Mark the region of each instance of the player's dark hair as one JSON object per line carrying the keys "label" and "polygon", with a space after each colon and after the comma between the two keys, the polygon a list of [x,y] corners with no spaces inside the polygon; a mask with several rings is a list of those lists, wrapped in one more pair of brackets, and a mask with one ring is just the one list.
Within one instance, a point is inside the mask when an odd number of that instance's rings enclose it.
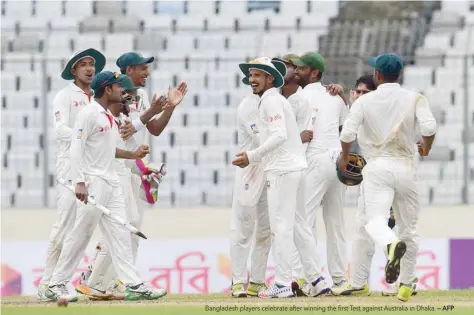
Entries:
{"label": "player's dark hair", "polygon": [[376,86],[373,75],[364,75],[357,79],[355,86],[356,89],[359,84],[365,84],[369,90],[374,91],[372,90],[376,90]]}
{"label": "player's dark hair", "polygon": [[384,82],[390,83],[394,83],[398,82],[400,75],[400,73],[392,75],[382,75],[383,77]]}
{"label": "player's dark hair", "polygon": [[99,89],[94,91],[94,98],[100,98],[104,95],[105,91],[105,87],[101,87],[103,88],[99,88]]}
{"label": "player's dark hair", "polygon": [[126,69],[122,69],[120,70],[121,74],[127,75],[126,74]]}

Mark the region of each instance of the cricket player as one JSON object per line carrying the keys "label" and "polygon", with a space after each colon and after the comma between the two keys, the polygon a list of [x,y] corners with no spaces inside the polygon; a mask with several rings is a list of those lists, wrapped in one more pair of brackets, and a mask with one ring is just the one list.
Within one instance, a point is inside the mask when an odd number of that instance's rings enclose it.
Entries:
{"label": "cricket player", "polygon": [[[261,163],[256,163],[244,168],[237,168],[236,173],[234,188],[230,229],[230,253],[232,273],[232,283],[231,296],[236,297],[257,296],[260,291],[266,289],[265,278],[269,253],[271,245],[271,238],[266,189],[266,181],[263,167]],[[238,128],[239,152],[249,151],[257,148],[260,142],[258,125],[259,112],[258,106],[260,101],[258,95],[252,94],[243,99],[237,110]],[[247,281],[247,264],[252,242],[254,243],[252,250],[250,268],[250,278],[246,290],[244,285]],[[244,84],[249,84],[248,78],[243,78]]]}
{"label": "cricket player", "polygon": [[[137,103],[130,105],[130,115],[131,123],[126,122],[120,129],[123,140],[126,140],[133,136],[137,144],[147,144],[147,131],[154,136],[159,136],[165,128],[170,120],[175,108],[182,100],[187,92],[187,83],[181,82],[177,88],[169,88],[167,97],[168,105],[159,116],[156,116],[147,122],[143,121],[140,116],[148,109],[161,99],[155,96],[153,97],[151,106],[146,92],[144,88],[148,77],[150,73],[148,65],[154,61],[154,57],[145,58],[141,54],[134,52],[129,52],[122,55],[117,59],[116,64],[119,68],[122,74],[127,75],[132,81],[134,85],[140,87],[137,91]],[[144,210],[147,205],[144,201],[139,198],[141,181],[139,176],[132,174],[132,183],[133,193],[138,205],[138,216],[137,229],[141,226]],[[138,237],[132,239],[132,246],[135,259],[138,251]]]}
{"label": "cricket player", "polygon": [[[361,96],[376,90],[376,86],[373,74],[371,75],[366,75],[359,77],[356,81],[354,88],[350,90],[350,100],[349,107]],[[329,91],[340,96],[344,99],[344,89],[342,85],[336,84],[331,84],[327,87]],[[397,282],[388,289],[382,291],[382,296],[392,296],[398,294],[399,283]],[[393,212],[393,207],[390,210],[390,216],[388,222],[388,226],[398,235],[395,218]],[[352,278],[363,278],[365,270],[370,270],[370,266],[365,266],[352,268],[352,272],[362,272],[362,276],[353,273]],[[410,282],[412,286],[412,296],[417,294],[416,290],[418,279],[419,278],[413,277]],[[351,145],[351,152],[360,152],[356,139]],[[365,295],[371,292],[369,291],[352,291],[352,295]],[[358,253],[354,253],[353,261],[356,261]],[[415,169],[416,167],[416,155],[414,155]],[[417,146],[415,144],[416,149],[417,151]]]}
{"label": "cricket player", "polygon": [[254,94],[259,95],[259,119],[257,124],[260,136],[260,144],[258,148],[237,154],[237,158],[232,164],[243,168],[255,163],[263,163],[267,182],[267,195],[270,223],[273,239],[273,253],[276,266],[275,275],[275,282],[266,290],[260,291],[258,296],[262,298],[283,298],[294,297],[291,285],[291,267],[293,246],[295,242],[301,257],[306,276],[310,281],[303,291],[310,296],[316,296],[325,293],[327,289],[316,261],[316,249],[306,241],[311,234],[310,227],[307,223],[303,207],[297,207],[297,196],[303,171],[306,167],[306,162],[298,129],[291,106],[277,89],[283,86],[284,80],[285,66],[281,62],[273,61],[266,57],[262,57],[243,64],[238,65],[248,79]]}
{"label": "cricket player", "polygon": [[[86,107],[91,102],[92,92],[90,88],[91,81],[96,73],[100,72],[104,68],[106,60],[103,54],[94,49],[90,48],[74,53],[66,64],[62,72],[61,77],[65,80],[73,80],[70,84],[59,92],[53,100],[54,123],[55,129],[57,150],[56,171],[56,178],[68,180],[70,176],[69,151],[71,143],[72,131],[76,118],[80,111]],[[49,301],[49,299],[44,295],[60,255],[66,235],[73,227],[76,214],[76,199],[74,195],[65,188],[59,185],[58,189],[57,212],[57,218],[54,224],[50,235],[46,258],[44,273],[38,289],[37,298],[42,301]]]}
{"label": "cricket player", "polygon": [[279,61],[285,64],[286,68],[286,74],[283,79],[285,80],[284,84],[280,89],[280,94],[284,96],[287,99],[298,91],[302,89],[299,83],[299,77],[295,74],[296,66],[290,60],[299,57],[295,54],[290,53],[280,57],[282,58],[276,57],[271,60],[274,61]]}
{"label": "cricket player", "polygon": [[[323,217],[326,229],[327,263],[334,287],[342,286],[346,281],[347,268],[346,253],[345,226],[343,211],[345,196],[345,187],[338,179],[335,171],[337,158],[342,150],[339,139],[339,131],[347,115],[347,108],[344,101],[338,96],[331,95],[320,82],[325,69],[324,57],[315,52],[309,52],[291,61],[297,66],[296,73],[304,90],[290,97],[290,102],[298,113],[296,115],[303,143],[307,143],[306,156],[308,167],[305,172],[304,189],[304,203],[309,222],[313,228],[313,235],[316,242],[316,210],[321,204],[323,209]],[[306,99],[307,103],[302,100],[294,101],[296,97]],[[313,132],[305,137],[309,130]],[[310,109],[308,113],[307,109],[308,105]]]}
{"label": "cricket player", "polygon": [[[117,278],[117,274],[112,265],[111,256],[105,243],[102,239],[96,246],[97,250],[96,255],[87,272],[83,273],[80,283],[76,288],[77,292],[95,299],[123,299],[125,296],[125,287]],[[117,158],[115,161],[116,170],[124,196],[127,220],[134,226],[138,225],[139,219],[137,202],[133,193],[131,177],[132,177],[131,166],[127,160]],[[108,111],[114,118],[116,124],[119,128],[127,121],[130,110],[129,105],[135,105],[138,87],[134,85],[129,77],[125,76],[121,84],[124,91],[121,102],[109,105]],[[152,101],[153,105],[140,116],[140,120],[146,123],[156,115],[160,113],[168,104],[167,99],[162,95],[158,102]],[[134,151],[137,145],[133,136],[124,141],[121,137],[117,128],[117,147],[123,150]],[[139,237],[132,234],[132,238]]]}
{"label": "cricket player", "polygon": [[110,105],[121,101],[122,89],[120,85],[125,76],[107,71],[96,75],[91,83],[91,87],[94,92],[94,101],[78,114],[74,127],[70,152],[70,177],[75,189],[76,196],[82,203],[78,206],[74,226],[66,238],[62,251],[45,295],[52,300],[57,300],[62,298],[73,301],[74,299],[67,290],[66,285],[71,279],[77,266],[81,259],[96,227],[99,223],[105,242],[109,248],[114,267],[118,274],[120,279],[126,286],[125,300],[154,300],[166,295],[166,291],[161,289],[156,290],[145,285],[138,276],[134,263],[131,240],[131,233],[122,225],[103,213],[87,201],[93,197],[96,203],[108,208],[113,216],[126,217],[124,198],[115,167],[115,158],[139,159],[148,154],[148,146],[140,146],[135,152],[125,151],[116,147],[116,141],[118,130],[113,118],[107,111]]}
{"label": "cricket player", "polygon": [[[296,66],[290,60],[299,57],[295,54],[290,53],[280,57],[282,58],[277,57],[272,59],[272,61],[279,61],[285,64],[286,68],[286,73],[284,76],[284,85],[280,89],[280,94],[289,100],[291,105],[295,104],[290,101],[290,100],[296,93],[302,90],[301,86],[299,84],[299,78],[296,74]],[[292,289],[296,296],[304,296],[304,294],[301,290],[302,286],[306,281],[303,268],[298,250],[295,245],[294,249],[292,263]],[[307,131],[307,135],[312,139],[312,131]],[[296,117],[297,112],[293,106],[293,110]],[[297,118],[297,124],[298,122],[298,116]]]}
{"label": "cricket player", "polygon": [[[395,283],[400,275],[400,285],[397,296],[399,300],[406,301],[410,298],[412,291],[411,279],[415,276],[416,259],[418,252],[419,237],[417,233],[417,224],[420,208],[415,167],[413,163],[416,121],[418,122],[422,136],[417,145],[420,155],[427,156],[431,149],[435,136],[437,125],[429,106],[428,100],[421,94],[401,88],[397,82],[403,67],[403,60],[395,54],[388,53],[369,59],[369,63],[374,69],[374,74],[377,90],[359,97],[353,105],[341,133],[342,154],[339,159],[339,169],[345,172],[351,142],[357,137],[363,157],[368,161],[362,172],[364,179],[361,184],[357,215],[358,227],[354,251],[358,254],[353,266],[366,269],[350,283],[332,292],[339,295],[349,295],[356,291],[363,292],[369,291],[367,283],[369,272],[366,266],[370,266],[373,255],[375,243],[383,249],[387,256],[387,262],[385,268],[386,283]],[[392,203],[398,227],[398,237],[387,225]]]}

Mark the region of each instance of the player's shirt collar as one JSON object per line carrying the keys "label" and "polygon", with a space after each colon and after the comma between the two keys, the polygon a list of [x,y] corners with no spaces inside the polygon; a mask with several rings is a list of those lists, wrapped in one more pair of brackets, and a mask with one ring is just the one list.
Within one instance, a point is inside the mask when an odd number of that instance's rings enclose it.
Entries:
{"label": "player's shirt collar", "polygon": [[271,88],[267,90],[262,94],[261,98],[260,96],[260,101],[263,101],[264,98],[271,95],[280,94],[278,89],[276,88]]}

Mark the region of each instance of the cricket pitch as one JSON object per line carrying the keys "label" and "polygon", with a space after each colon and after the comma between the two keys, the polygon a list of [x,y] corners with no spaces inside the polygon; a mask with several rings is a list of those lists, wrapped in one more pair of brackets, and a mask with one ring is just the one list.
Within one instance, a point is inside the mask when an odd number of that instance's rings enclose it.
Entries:
{"label": "cricket pitch", "polygon": [[321,313],[334,314],[370,313],[379,314],[385,314],[399,312],[406,314],[449,314],[453,315],[468,314],[474,314],[474,290],[454,290],[450,291],[421,291],[409,301],[405,303],[397,300],[396,297],[382,297],[379,292],[374,292],[370,297],[342,297],[326,296],[314,298],[275,299],[271,300],[254,298],[233,298],[224,294],[178,294],[170,295],[156,301],[133,302],[117,301],[90,301],[84,298],[75,303],[69,303],[69,307],[59,307],[54,303],[40,303],[33,297],[8,297],[2,298],[2,315],[107,315],[123,315],[128,314],[153,315],[158,314],[171,315],[228,314],[243,314],[247,313],[258,314],[317,314]]}

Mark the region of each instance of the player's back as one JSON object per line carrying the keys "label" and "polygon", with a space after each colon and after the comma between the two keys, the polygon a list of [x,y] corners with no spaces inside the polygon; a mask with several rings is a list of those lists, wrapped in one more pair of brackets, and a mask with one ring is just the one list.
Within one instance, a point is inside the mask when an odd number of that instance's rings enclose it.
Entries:
{"label": "player's back", "polygon": [[327,92],[326,88],[321,85],[318,81],[317,83],[308,84],[303,90],[303,95],[307,98],[310,107],[312,111],[315,111],[315,120],[313,126],[313,137],[308,146],[307,154],[309,155],[322,153],[332,149],[340,149],[339,128],[343,123],[347,115],[347,109],[342,99],[338,96],[334,96]]}
{"label": "player's back", "polygon": [[421,108],[429,110],[428,103],[425,97],[418,93],[402,88],[399,84],[393,83],[379,85],[377,90],[362,96],[358,99],[354,105],[359,102],[362,107],[363,121],[359,130],[358,140],[361,148],[362,155],[368,158],[380,156],[387,157],[403,157],[412,158],[415,152],[414,147],[416,132],[416,123],[419,109]]}

